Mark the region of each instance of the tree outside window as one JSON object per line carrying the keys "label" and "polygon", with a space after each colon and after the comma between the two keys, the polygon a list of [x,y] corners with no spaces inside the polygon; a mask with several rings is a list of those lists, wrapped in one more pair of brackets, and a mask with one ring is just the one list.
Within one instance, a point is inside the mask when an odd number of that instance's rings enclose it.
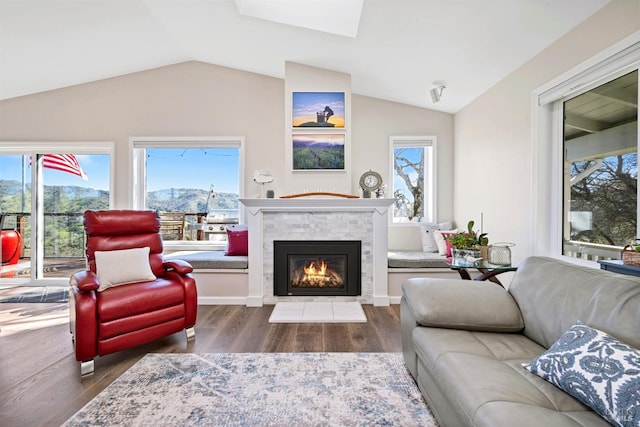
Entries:
{"label": "tree outside window", "polygon": [[565,101],[564,105],[564,187],[563,254],[571,256],[601,256],[619,258],[621,247],[633,242],[638,234],[638,160],[637,156],[638,146],[637,108],[638,88],[638,71],[633,71]]}
{"label": "tree outside window", "polygon": [[433,167],[433,151],[434,139],[425,137],[392,137],[393,198],[395,199],[393,207],[393,223],[429,221],[433,220],[433,190],[434,186]]}

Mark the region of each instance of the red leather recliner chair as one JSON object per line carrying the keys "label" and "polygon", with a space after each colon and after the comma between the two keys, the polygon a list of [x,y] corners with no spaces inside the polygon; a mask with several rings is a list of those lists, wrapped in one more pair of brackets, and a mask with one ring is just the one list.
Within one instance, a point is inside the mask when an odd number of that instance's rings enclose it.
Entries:
{"label": "red leather recliner chair", "polygon": [[[106,211],[85,211],[84,216],[84,226],[87,239],[86,248],[88,270],[74,273],[70,279],[70,327],[74,342],[76,358],[80,363],[81,377],[92,375],[94,370],[94,358],[146,343],[182,330],[186,330],[187,340],[194,339],[197,308],[197,291],[191,265],[184,261],[164,261],[159,215],[155,211],[110,210]],[[118,268],[97,270],[97,265],[105,266],[104,255],[111,257],[121,256],[130,252],[115,252],[134,248],[139,259],[141,250],[144,262],[149,247],[148,264],[141,267],[154,274],[139,281],[123,284],[114,283],[111,287],[101,290],[107,282],[105,275],[120,274],[125,270],[135,269],[135,265],[128,267],[131,257],[118,261]],[[100,262],[95,261],[97,251]]]}

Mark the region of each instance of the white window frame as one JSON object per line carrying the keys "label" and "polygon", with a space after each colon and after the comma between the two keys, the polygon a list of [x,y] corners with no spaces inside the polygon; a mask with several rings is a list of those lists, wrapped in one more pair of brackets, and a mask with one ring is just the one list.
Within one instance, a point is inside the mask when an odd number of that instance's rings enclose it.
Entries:
{"label": "white window frame", "polygon": [[640,32],[636,32],[618,43],[532,92],[532,170],[536,172],[535,177],[532,181],[532,188],[534,212],[532,217],[531,234],[534,238],[532,250],[533,254],[557,257],[571,262],[594,266],[596,262],[577,259],[563,255],[562,245],[563,205],[563,102],[623,75],[638,69],[640,65]]}
{"label": "white window frame", "polygon": [[[245,138],[240,136],[218,137],[130,137],[129,141],[133,164],[133,171],[132,175],[133,185],[132,199],[129,204],[135,209],[146,209],[146,181],[144,177],[146,164],[144,152],[146,148],[237,148],[239,152],[239,193],[237,197],[241,198],[244,193],[245,159],[244,150]],[[214,250],[223,249],[226,244],[214,243],[206,241],[182,241],[180,242],[165,242],[164,246],[165,250],[173,251],[178,250]],[[244,222],[245,215],[243,205],[240,203],[239,210],[240,222]]]}
{"label": "white window frame", "polygon": [[[0,155],[7,155],[29,155],[34,158],[38,154],[108,155],[110,159],[109,184],[109,208],[113,207],[115,196],[114,192],[115,184],[115,142],[93,141],[68,142],[64,141],[30,141],[10,142],[1,141],[0,146]],[[37,232],[31,234],[31,242],[32,254],[31,258],[32,270],[35,271],[44,265],[44,241],[41,233]],[[30,217],[30,225],[32,230],[44,230],[44,225],[37,212],[43,211],[43,201],[42,194],[37,191],[31,191],[31,204],[33,213]],[[60,278],[49,278],[35,279],[35,273],[32,273],[30,278],[22,279],[3,279],[3,283],[29,284],[34,286],[53,285],[68,285],[68,279]],[[42,183],[42,171],[35,167],[31,167],[31,178],[32,186],[40,187]]]}
{"label": "white window frame", "polygon": [[[424,179],[424,217],[421,222],[436,222],[437,202],[437,137],[432,135],[424,135],[420,136],[389,136],[389,174],[386,181],[390,183],[388,190],[390,194],[386,197],[393,197],[394,167],[394,149],[398,147],[431,147],[431,156],[425,159],[425,165],[426,173]],[[415,226],[417,223],[409,222],[394,222],[393,205],[389,217],[389,224],[392,226]]]}

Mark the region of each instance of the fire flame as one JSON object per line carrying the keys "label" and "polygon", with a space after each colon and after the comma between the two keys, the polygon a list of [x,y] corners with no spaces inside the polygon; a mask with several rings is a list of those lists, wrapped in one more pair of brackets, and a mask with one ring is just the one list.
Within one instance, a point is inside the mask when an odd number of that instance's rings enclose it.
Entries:
{"label": "fire flame", "polygon": [[316,261],[312,261],[308,266],[304,267],[304,271],[307,279],[316,279],[325,277],[327,268],[327,265],[325,261],[320,261],[318,266]]}
{"label": "fire flame", "polygon": [[298,270],[294,274],[291,283],[293,286],[308,287],[332,287],[341,286],[344,282],[344,281],[340,274],[333,269],[325,260],[313,260],[304,266],[300,266]]}

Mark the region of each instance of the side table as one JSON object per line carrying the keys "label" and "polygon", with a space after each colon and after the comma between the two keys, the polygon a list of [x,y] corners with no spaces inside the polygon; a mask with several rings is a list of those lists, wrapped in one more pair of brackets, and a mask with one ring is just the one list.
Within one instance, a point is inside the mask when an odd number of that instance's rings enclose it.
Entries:
{"label": "side table", "polygon": [[606,270],[618,273],[636,276],[640,276],[640,266],[636,266],[627,264],[624,264],[622,260],[600,260],[599,262],[601,270]]}
{"label": "side table", "polygon": [[484,260],[477,261],[474,265],[470,266],[466,265],[460,265],[453,262],[453,259],[447,259],[447,263],[452,270],[457,270],[461,278],[467,280],[471,280],[471,276],[468,269],[477,269],[481,274],[473,280],[480,281],[490,281],[504,287],[503,285],[496,276],[503,273],[511,271],[516,271],[518,267],[517,265],[499,265],[491,264]]}

